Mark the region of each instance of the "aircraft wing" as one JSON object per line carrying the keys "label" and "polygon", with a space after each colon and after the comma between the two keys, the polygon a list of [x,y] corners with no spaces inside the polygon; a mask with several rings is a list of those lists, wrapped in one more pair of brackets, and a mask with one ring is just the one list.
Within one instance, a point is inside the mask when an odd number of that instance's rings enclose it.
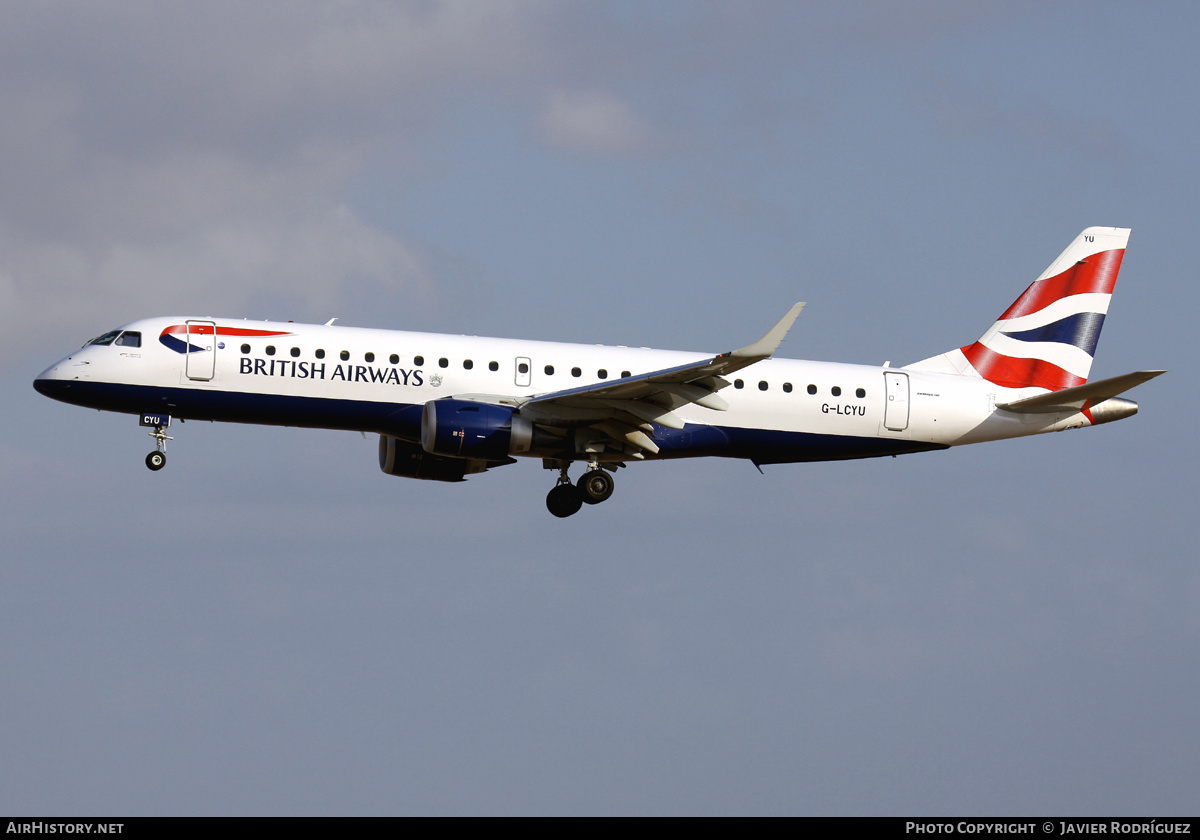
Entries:
{"label": "aircraft wing", "polygon": [[597,439],[586,451],[603,451],[606,444],[635,458],[642,458],[644,452],[657,453],[658,449],[649,436],[655,424],[682,430],[684,422],[674,411],[691,403],[721,412],[729,406],[717,392],[731,383],[724,376],[770,357],[775,352],[805,304],[797,302],[762,339],[745,347],[692,363],[606,382],[534,396],[519,403],[520,412],[536,423],[553,427],[589,428],[597,433]]}

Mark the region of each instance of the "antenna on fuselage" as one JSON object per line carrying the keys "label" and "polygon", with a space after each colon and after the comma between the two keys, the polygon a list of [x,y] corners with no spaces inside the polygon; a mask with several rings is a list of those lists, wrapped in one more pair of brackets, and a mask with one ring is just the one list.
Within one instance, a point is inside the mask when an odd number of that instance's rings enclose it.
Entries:
{"label": "antenna on fuselage", "polygon": [[337,319],[339,318],[335,317],[333,318],[332,318],[323,325],[327,326],[332,326]]}

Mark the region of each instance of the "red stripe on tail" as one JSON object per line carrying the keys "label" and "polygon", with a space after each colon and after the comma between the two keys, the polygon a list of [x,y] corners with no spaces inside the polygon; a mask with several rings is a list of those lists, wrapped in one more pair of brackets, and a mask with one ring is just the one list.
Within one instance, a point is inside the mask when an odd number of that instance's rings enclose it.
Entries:
{"label": "red stripe on tail", "polygon": [[1124,249],[1115,249],[1094,254],[1057,275],[1034,282],[999,319],[1004,320],[1030,314],[1039,311],[1057,300],[1073,295],[1089,293],[1112,294],[1124,254]]}
{"label": "red stripe on tail", "polygon": [[1017,388],[1036,386],[1056,391],[1086,383],[1086,379],[1075,375],[1049,362],[1039,359],[1019,358],[1002,355],[977,342],[961,349],[970,363],[982,377],[1002,387]]}

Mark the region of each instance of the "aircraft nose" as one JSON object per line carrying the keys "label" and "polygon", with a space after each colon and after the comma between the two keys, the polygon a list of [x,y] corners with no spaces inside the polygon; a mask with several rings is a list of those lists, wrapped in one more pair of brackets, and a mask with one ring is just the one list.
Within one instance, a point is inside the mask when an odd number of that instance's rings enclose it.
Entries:
{"label": "aircraft nose", "polygon": [[53,398],[61,391],[64,384],[58,380],[49,379],[44,377],[39,377],[33,381],[33,387],[40,393],[45,396]]}
{"label": "aircraft nose", "polygon": [[39,374],[33,381],[33,388],[45,396],[56,399],[61,399],[63,394],[70,388],[70,380],[62,373],[63,363],[59,362]]}

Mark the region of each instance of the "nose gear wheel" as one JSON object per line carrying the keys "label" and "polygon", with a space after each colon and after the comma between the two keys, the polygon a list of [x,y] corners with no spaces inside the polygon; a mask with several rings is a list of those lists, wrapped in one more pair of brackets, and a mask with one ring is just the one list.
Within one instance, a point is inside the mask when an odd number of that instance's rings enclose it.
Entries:
{"label": "nose gear wheel", "polygon": [[146,465],[150,470],[155,471],[161,470],[165,465],[166,461],[165,446],[165,440],[173,440],[173,437],[166,434],[167,425],[156,425],[153,432],[148,433],[151,437],[155,439],[157,444],[157,450],[152,452],[147,455],[145,461]]}

